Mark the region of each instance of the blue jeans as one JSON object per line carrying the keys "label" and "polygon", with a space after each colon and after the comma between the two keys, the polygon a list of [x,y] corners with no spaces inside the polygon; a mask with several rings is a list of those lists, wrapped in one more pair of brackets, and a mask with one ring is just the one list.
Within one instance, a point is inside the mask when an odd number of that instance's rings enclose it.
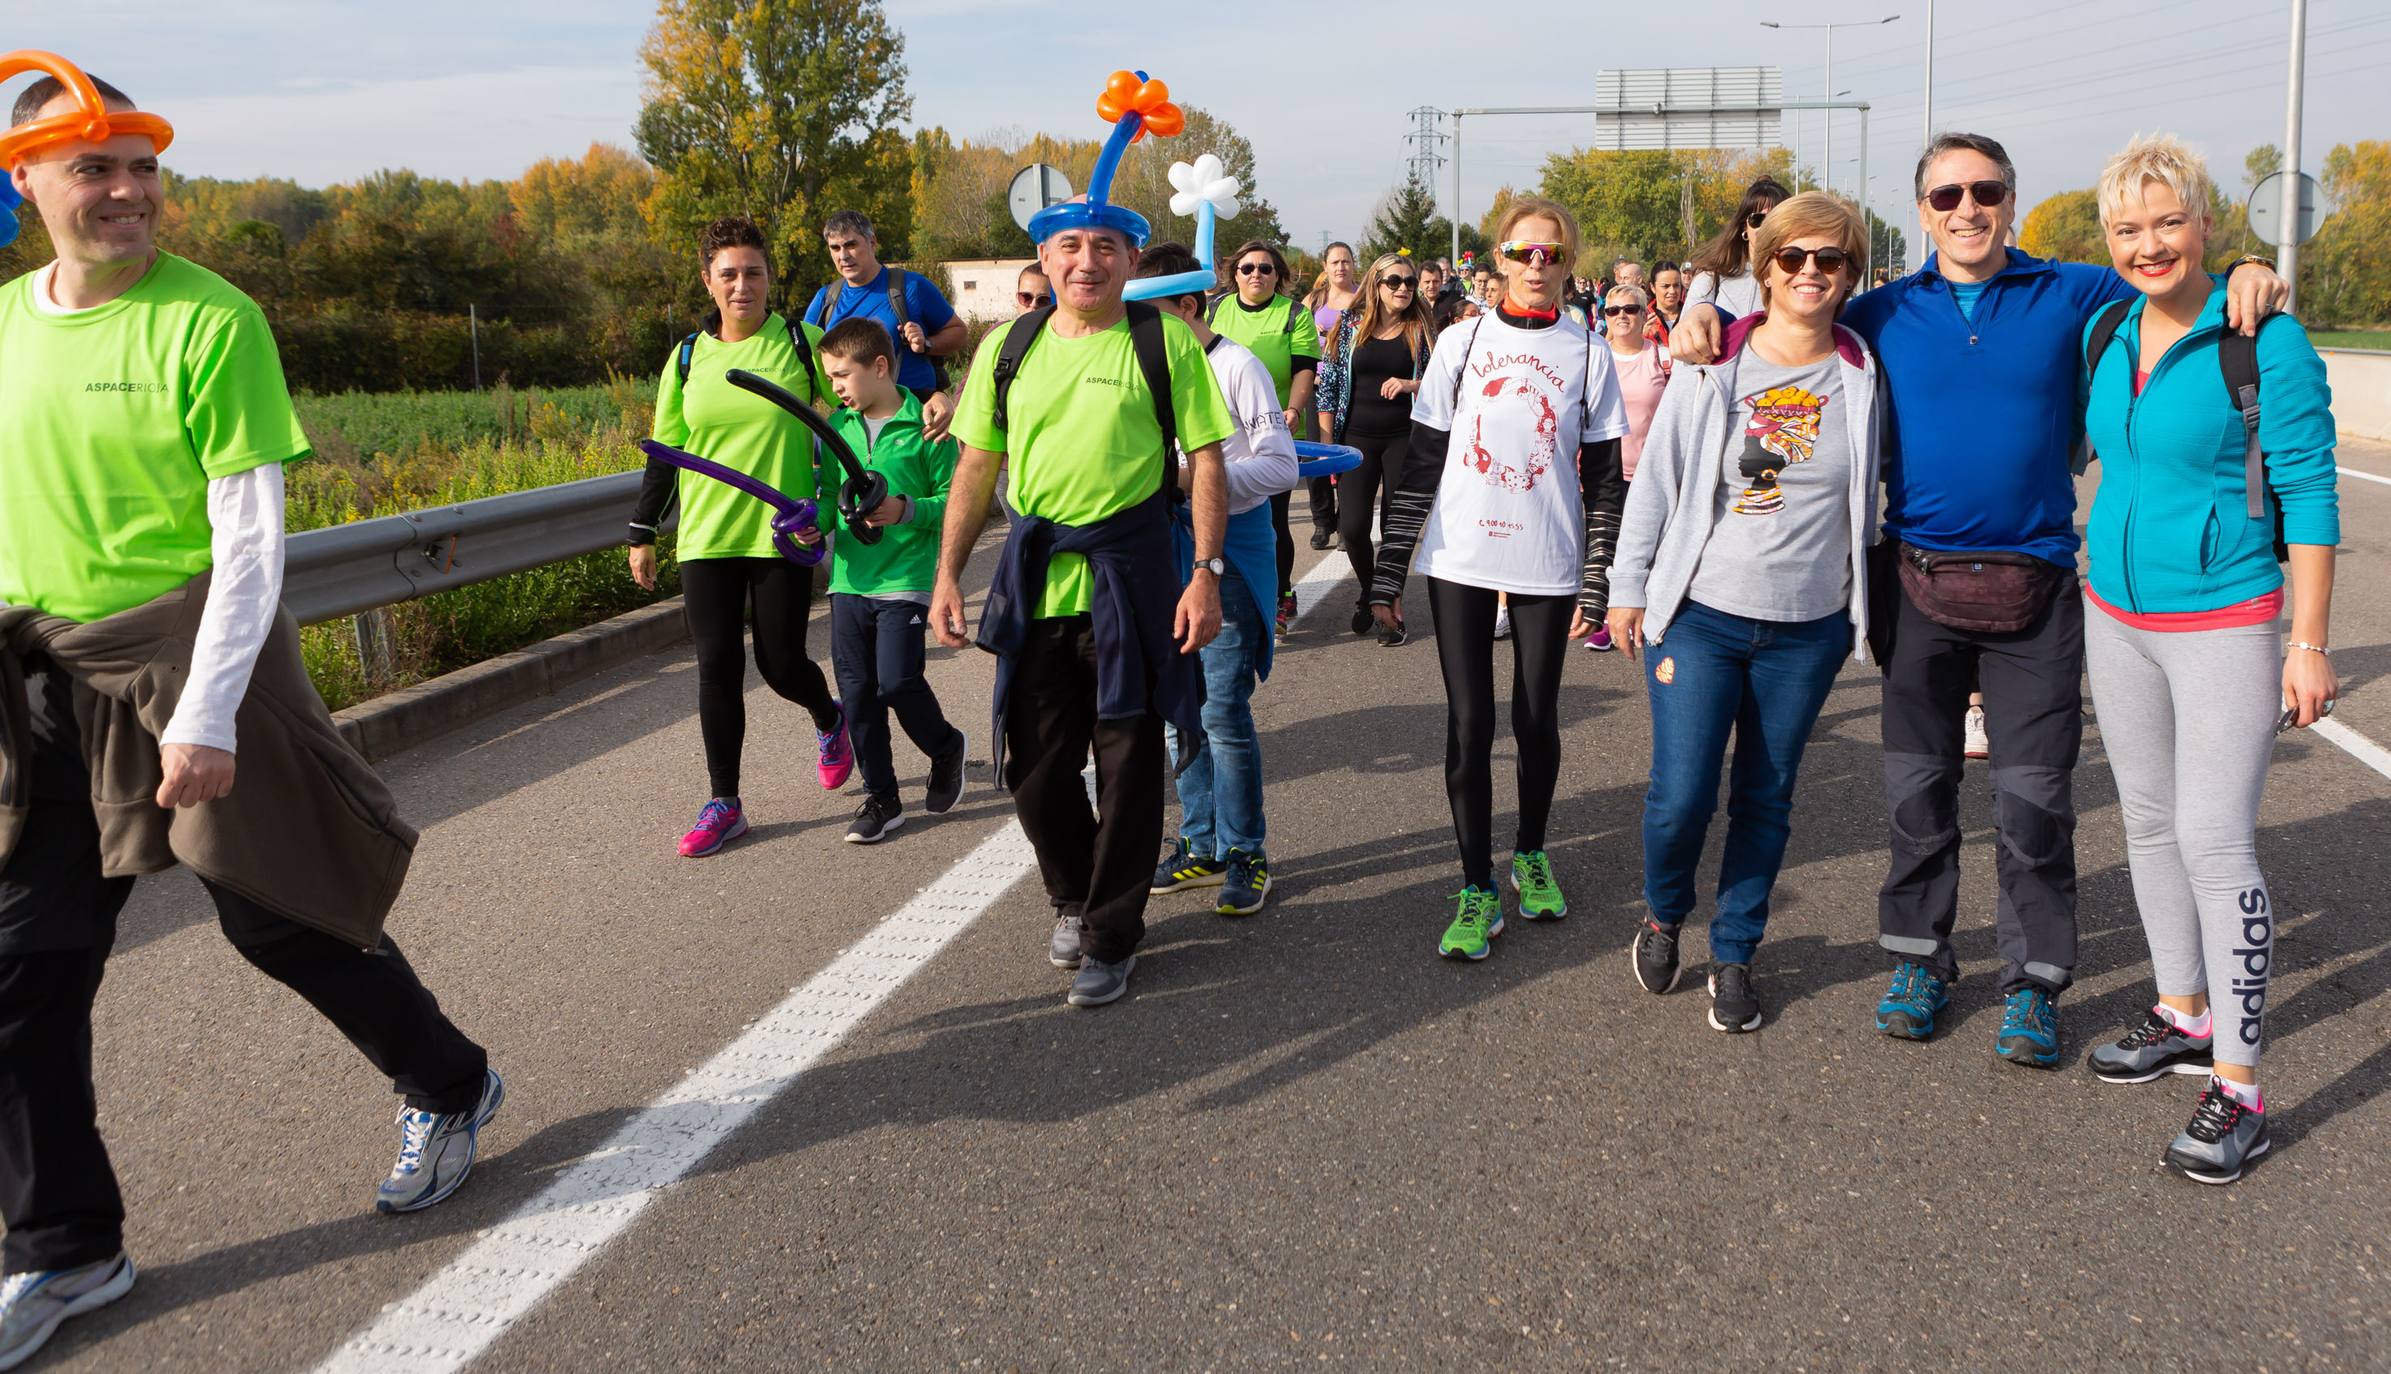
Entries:
{"label": "blue jeans", "polygon": [[1717,781],[1731,730],[1734,738],[1726,837],[1709,940],[1714,963],[1750,963],[1766,929],[1769,899],[1789,841],[1791,800],[1803,751],[1844,658],[1852,649],[1852,625],[1842,611],[1816,621],[1789,623],[1749,619],[1688,601],[1665,632],[1665,642],[1646,651],[1646,674],[1653,721],[1653,762],[1644,815],[1645,897],[1654,921],[1673,927],[1690,915],[1696,903],[1695,872],[1717,802]]}
{"label": "blue jeans", "polygon": [[1261,857],[1266,839],[1260,750],[1250,702],[1256,683],[1256,657],[1272,630],[1264,621],[1252,591],[1232,564],[1221,580],[1222,629],[1200,653],[1205,689],[1202,719],[1208,746],[1190,757],[1176,730],[1170,732],[1174,763],[1182,766],[1175,779],[1182,810],[1181,837],[1196,857],[1223,858],[1234,848]]}

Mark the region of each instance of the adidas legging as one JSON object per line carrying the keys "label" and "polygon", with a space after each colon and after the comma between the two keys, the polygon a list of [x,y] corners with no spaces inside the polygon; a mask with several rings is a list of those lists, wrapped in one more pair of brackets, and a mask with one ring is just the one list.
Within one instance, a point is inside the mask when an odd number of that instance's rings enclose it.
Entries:
{"label": "adidas legging", "polygon": [[[1427,578],[1441,669],[1448,698],[1446,782],[1465,879],[1472,884],[1493,886],[1491,761],[1496,719],[1494,672],[1496,591]],[[1551,804],[1559,773],[1558,695],[1576,597],[1509,594],[1514,667],[1511,718],[1517,757],[1518,817],[1514,851],[1544,849]]]}
{"label": "adidas legging", "polygon": [[2120,797],[2133,887],[2161,996],[2207,994],[2214,1014],[2214,1056],[2221,1062],[2256,1068],[2273,951],[2274,910],[2255,852],[2257,816],[2281,710],[2282,646],[2278,622],[2186,633],[2133,629],[2095,605],[2086,613],[2086,658],[2100,730]]}
{"label": "adidas legging", "polygon": [[747,654],[742,639],[752,609],[752,639],[758,672],[777,694],[806,708],[817,731],[835,728],[839,712],[822,669],[807,656],[807,639],[815,572],[779,557],[699,559],[681,563],[684,612],[696,650],[700,728],[712,796],[738,796],[746,719],[744,700]]}

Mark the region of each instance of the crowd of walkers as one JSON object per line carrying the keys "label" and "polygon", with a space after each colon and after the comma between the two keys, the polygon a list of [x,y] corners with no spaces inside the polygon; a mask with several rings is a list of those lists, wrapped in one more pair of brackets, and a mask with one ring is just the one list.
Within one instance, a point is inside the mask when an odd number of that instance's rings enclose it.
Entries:
{"label": "crowd of walkers", "polygon": [[[2119,795],[2157,1001],[2088,1056],[2110,1082],[2197,1074],[2204,1086],[2164,1161],[2189,1179],[2229,1183],[2270,1146],[2258,1074],[2275,918],[2254,835],[2274,739],[2330,711],[2336,442],[2322,366],[2263,260],[2208,273],[2210,176],[2174,139],[2139,137],[2108,163],[2097,193],[2111,268],[2039,261],[2009,245],[2018,175],[1993,139],[1946,134],[1916,162],[1916,210],[1935,251],[1919,271],[1864,291],[1868,231],[1854,206],[1761,180],[1690,263],[1619,263],[1588,281],[1570,211],[1533,197],[1505,208],[1491,261],[1453,265],[1332,245],[1304,299],[1276,245],[1246,242],[1221,262],[1221,289],[1135,303],[1126,288],[1209,266],[1094,191],[1031,219],[1039,262],[955,389],[965,327],[929,280],[880,263],[870,222],[843,212],[820,227],[841,279],[784,317],[766,235],[736,216],[707,227],[694,257],[714,310],[661,364],[655,438],[815,506],[808,522],[659,457],[630,516],[629,576],[651,586],[670,514],[695,655],[705,799],[678,852],[703,859],[744,835],[745,661],[809,718],[823,788],[863,781],[849,842],[879,843],[905,822],[890,718],[925,760],[924,812],[956,804],[970,747],[927,681],[926,637],[997,658],[990,745],[1055,913],[1047,952],[1082,1007],[1125,995],[1155,894],[1204,889],[1226,916],[1261,912],[1272,889],[1254,698],[1295,615],[1291,510],[1304,434],[1358,450],[1358,466],[1306,489],[1314,549],[1340,547],[1354,580],[1350,630],[1401,647],[1423,599],[1436,633],[1459,888],[1437,951],[1483,961],[1507,924],[1569,915],[1549,825],[1563,755],[1558,699],[1571,644],[1622,651],[1643,676],[1653,743],[1641,825],[1644,909],[1625,951],[1642,989],[1672,991],[1724,766],[1727,824],[1707,929],[1707,1023],[1745,1033],[1767,1022],[1762,953],[1806,746],[1847,659],[1879,672],[1889,859],[1877,916],[1890,973],[1873,1024],[1896,1039],[1933,1037],[1954,985],[1965,720],[1980,696],[1999,834],[2000,1059],[2051,1069],[2078,947],[2074,790],[2087,666]],[[281,596],[282,465],[308,455],[262,314],[225,281],[155,246],[166,124],[68,68],[20,97],[1,159],[50,232],[58,258],[0,290],[0,676],[0,1369],[134,1282],[92,1082],[91,1008],[133,878],[182,862],[201,874],[233,947],[328,1018],[402,1094],[399,1153],[373,1204],[394,1214],[433,1206],[461,1186],[505,1090],[482,1049],[449,1021],[383,929],[417,837],[310,690]],[[1505,882],[1493,847],[1497,658],[1508,642],[1517,803]],[[962,587],[1003,471],[1010,519],[976,625]],[[59,398],[92,377],[135,378],[104,432]],[[873,497],[835,499],[815,420],[854,458]],[[2080,577],[2073,480],[2083,454],[2103,465]],[[830,599],[831,673],[806,643],[818,574]]]}

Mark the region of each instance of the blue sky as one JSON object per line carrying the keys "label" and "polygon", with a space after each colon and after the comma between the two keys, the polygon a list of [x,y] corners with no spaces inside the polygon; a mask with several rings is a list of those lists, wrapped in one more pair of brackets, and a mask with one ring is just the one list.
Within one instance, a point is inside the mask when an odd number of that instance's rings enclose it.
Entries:
{"label": "blue sky", "polygon": [[[1835,85],[1872,104],[1870,204],[1897,223],[1912,223],[1906,180],[1922,131],[1922,0],[1564,5],[1545,42],[1507,18],[1470,28],[1452,3],[1280,4],[1243,16],[1205,5],[1203,25],[1159,43],[1149,18],[1165,6],[1071,13],[1027,0],[885,0],[905,36],[916,120],[968,138],[1019,130],[1094,135],[1093,97],[1110,69],[1142,64],[1254,141],[1262,186],[1299,244],[1358,234],[1377,198],[1403,175],[1411,107],[1591,104],[1595,71],[1609,67],[1780,65],[1788,93],[1810,99],[1825,93],[1822,35],[1768,31],[1758,21],[1900,20],[1836,33]],[[114,80],[179,128],[168,163],[188,175],[284,175],[317,185],[399,165],[445,177],[512,177],[536,157],[578,154],[595,140],[630,146],[643,72],[635,54],[655,10],[621,0],[418,0],[397,6],[340,0],[243,0],[238,5],[140,0],[27,1],[0,42],[59,50]],[[2001,7],[1944,3],[1937,8],[1935,123],[2002,137],[2021,167],[2023,200],[2091,183],[2104,156],[2136,132],[2170,129],[2208,152],[2220,183],[2238,195],[2245,151],[2283,137],[2288,0],[2023,0]],[[2312,169],[2334,143],[2391,136],[2391,97],[2379,75],[2391,58],[2391,8],[2376,0],[2311,0],[2305,159]],[[1590,115],[1469,120],[1463,154],[1463,210],[1474,219],[1500,184],[1533,184],[1544,155],[1591,141]],[[1859,129],[1846,115],[1834,143],[1839,188],[1852,191]],[[1822,156],[1815,114],[1802,151],[1812,166]]]}

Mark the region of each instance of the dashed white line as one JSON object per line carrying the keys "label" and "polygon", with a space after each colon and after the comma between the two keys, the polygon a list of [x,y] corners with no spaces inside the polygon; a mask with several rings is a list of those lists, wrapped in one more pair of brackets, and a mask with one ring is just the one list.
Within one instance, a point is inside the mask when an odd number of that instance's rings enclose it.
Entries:
{"label": "dashed white line", "polygon": [[[625,1231],[657,1195],[686,1176],[720,1143],[802,1076],[1035,867],[1035,857],[1017,821],[1009,822],[662,1097],[636,1113],[603,1147],[571,1166],[551,1184],[318,1365],[318,1374],[415,1374],[463,1369]],[[1331,553],[1312,567],[1295,587],[1301,612],[1309,612],[1348,571],[1345,557]]]}
{"label": "dashed white line", "polygon": [[2351,728],[2337,721],[2326,719],[2315,722],[2310,728],[2316,734],[2334,744],[2387,779],[2391,779],[2391,753]]}
{"label": "dashed white line", "polygon": [[2346,467],[2337,467],[2337,472],[2343,475],[2354,477],[2384,485],[2391,486],[2391,478],[2372,473]]}

